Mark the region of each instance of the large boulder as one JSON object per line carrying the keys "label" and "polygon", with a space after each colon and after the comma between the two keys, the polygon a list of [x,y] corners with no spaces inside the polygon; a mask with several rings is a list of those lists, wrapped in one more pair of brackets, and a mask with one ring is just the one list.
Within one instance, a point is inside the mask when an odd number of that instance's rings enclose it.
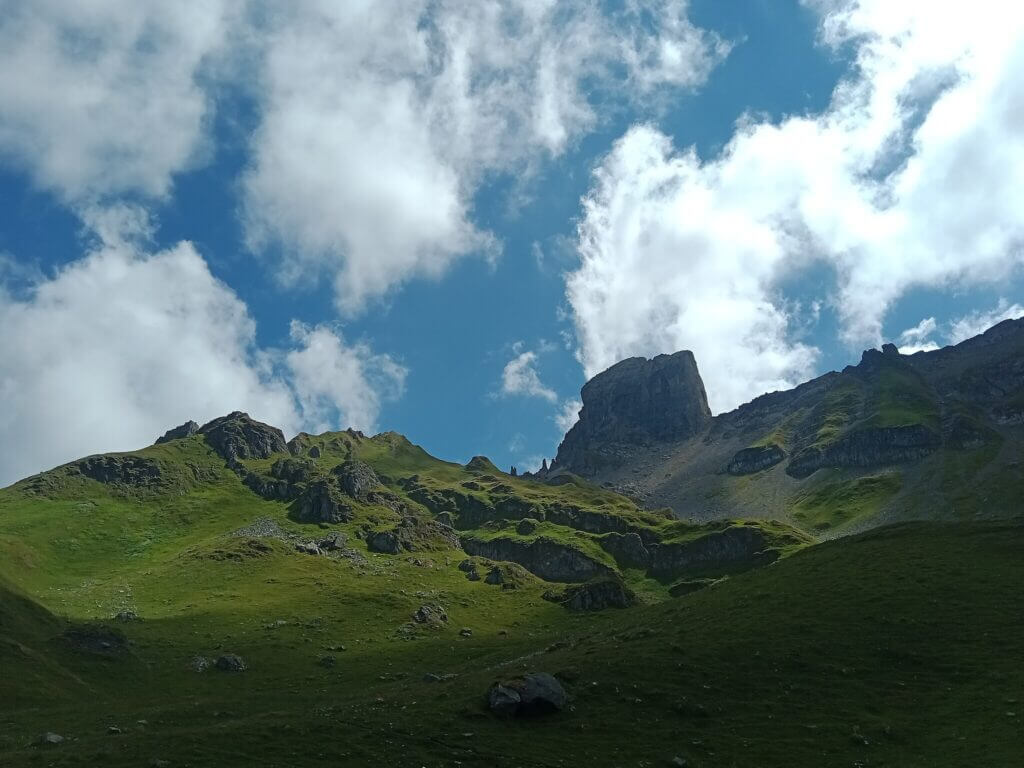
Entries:
{"label": "large boulder", "polygon": [[225,672],[241,672],[246,670],[247,666],[243,659],[239,655],[229,653],[219,656],[214,663],[214,666],[217,670]]}
{"label": "large boulder", "polygon": [[585,476],[593,475],[609,462],[616,446],[633,446],[684,439],[702,432],[710,423],[712,417],[703,383],[692,352],[682,351],[671,355],[660,355],[650,360],[639,357],[623,360],[587,382],[581,392],[583,405],[577,422],[568,432],[559,448],[553,467]]}
{"label": "large boulder", "polygon": [[551,674],[538,671],[516,679],[494,683],[489,690],[487,696],[488,707],[494,713],[503,717],[529,717],[554,713],[562,710],[567,706],[568,698],[562,684]]}
{"label": "large boulder", "polygon": [[484,583],[492,585],[500,585],[503,590],[510,590],[519,588],[528,580],[528,572],[521,566],[515,563],[507,562],[492,565],[484,578]]}
{"label": "large boulder", "polygon": [[230,464],[242,459],[257,459],[268,458],[275,453],[288,453],[288,446],[280,429],[254,420],[245,413],[236,411],[226,416],[215,419],[200,428],[199,432],[203,434],[208,444]]}

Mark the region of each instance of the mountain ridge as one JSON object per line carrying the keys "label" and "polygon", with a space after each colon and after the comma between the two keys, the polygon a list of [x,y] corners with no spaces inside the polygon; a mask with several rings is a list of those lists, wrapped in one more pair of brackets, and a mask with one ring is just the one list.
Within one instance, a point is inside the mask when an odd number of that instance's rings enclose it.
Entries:
{"label": "mountain ridge", "polygon": [[[925,427],[962,440],[965,449],[941,449],[894,470],[818,469],[802,479],[786,474],[784,460],[746,474],[763,456],[743,460],[733,476],[723,463],[770,427],[787,448],[790,434],[769,415],[732,425],[729,439],[680,419],[669,433],[694,452],[696,477],[748,486],[748,500],[766,497],[763,477],[801,487],[789,522],[746,514],[726,519],[680,519],[562,470],[516,478],[480,455],[463,464],[438,460],[398,433],[330,432],[291,438],[241,412],[172,429],[142,450],[83,457],[0,490],[0,763],[55,766],[444,765],[554,768],[565,764],[713,766],[964,765],[981,753],[1006,766],[1019,761],[1021,668],[1022,520],[953,519],[888,525],[861,534],[834,525],[838,516],[882,524],[874,508],[903,494],[930,503],[906,468],[967,455],[970,466],[942,466],[947,487],[974,501],[980,472],[994,473],[991,492],[1020,498],[1008,464],[993,461],[991,439],[974,448],[970,432],[915,400],[885,399],[894,392],[916,393],[905,363],[869,355],[867,369],[836,380],[869,420],[911,410]],[[985,372],[971,391],[994,392],[1001,407],[1012,405],[1014,365]],[[688,397],[687,413],[700,414],[700,393],[684,376],[666,381],[665,393]],[[950,384],[978,371],[954,359],[941,367]],[[880,400],[870,382],[897,372]],[[758,512],[739,495],[728,509]]]}
{"label": "mountain ridge", "polygon": [[[938,499],[926,516],[951,517],[980,509],[984,501],[973,481],[995,471],[1001,473],[1001,484],[1024,489],[1024,476],[1014,458],[1024,446],[1024,434],[1018,428],[1024,421],[1024,320],[1007,320],[964,342],[937,350],[902,356],[893,345],[865,351],[859,363],[805,382],[790,390],[766,393],[731,411],[711,417],[699,433],[675,440],[597,441],[582,447],[567,435],[547,477],[566,470],[635,498],[644,506],[669,506],[679,518],[699,521],[735,516],[784,519],[821,535],[848,532],[888,520],[920,518],[922,511],[910,509],[900,500],[908,496]],[[859,479],[889,473],[900,482],[874,483],[891,488],[890,498],[870,502],[874,509],[847,520],[800,519],[799,504],[831,482],[854,490]],[[995,516],[1013,514],[1012,493],[1002,493],[998,508],[987,510]],[[928,476],[953,477],[941,493],[928,486]],[[665,400],[661,409],[670,411],[676,404]]]}

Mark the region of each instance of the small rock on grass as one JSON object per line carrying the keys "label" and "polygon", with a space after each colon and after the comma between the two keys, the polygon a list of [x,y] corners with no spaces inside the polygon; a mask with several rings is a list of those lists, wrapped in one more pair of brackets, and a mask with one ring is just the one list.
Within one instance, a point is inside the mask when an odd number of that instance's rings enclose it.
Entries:
{"label": "small rock on grass", "polygon": [[240,672],[245,671],[247,667],[244,661],[240,656],[233,654],[225,654],[217,658],[214,665],[219,671],[234,672]]}

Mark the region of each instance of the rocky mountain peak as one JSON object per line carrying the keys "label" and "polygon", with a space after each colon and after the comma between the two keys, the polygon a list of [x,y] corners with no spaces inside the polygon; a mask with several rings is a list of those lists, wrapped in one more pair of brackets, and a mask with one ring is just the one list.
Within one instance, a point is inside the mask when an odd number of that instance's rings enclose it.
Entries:
{"label": "rocky mountain peak", "polygon": [[692,351],[681,351],[670,355],[659,355],[651,359],[636,357],[623,360],[589,380],[581,390],[583,404],[579,419],[563,440],[554,464],[556,468],[579,473],[588,473],[601,464],[614,463],[616,454],[631,446],[681,440],[703,431],[712,420],[704,386]]}
{"label": "rocky mountain peak", "polygon": [[275,453],[288,453],[288,446],[280,429],[252,419],[247,413],[237,411],[216,419],[204,425],[198,430],[215,451],[230,463],[240,459],[261,458],[268,458]]}

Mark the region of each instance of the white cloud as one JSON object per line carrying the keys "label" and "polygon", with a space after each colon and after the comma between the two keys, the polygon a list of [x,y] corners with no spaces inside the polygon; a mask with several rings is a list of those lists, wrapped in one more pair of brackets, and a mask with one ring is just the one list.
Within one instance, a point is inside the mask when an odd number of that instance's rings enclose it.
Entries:
{"label": "white cloud", "polygon": [[976,311],[958,319],[952,323],[948,337],[949,343],[955,344],[982,333],[994,325],[1008,319],[1015,319],[1024,316],[1024,306],[1015,303],[1011,305],[1006,299],[1000,299],[996,307],[988,311]]}
{"label": "white cloud", "polygon": [[933,351],[939,348],[937,343],[930,338],[937,332],[938,325],[935,317],[929,317],[921,320],[917,325],[902,332],[899,337],[899,349],[902,354],[911,354],[922,351]]}
{"label": "white cloud", "polygon": [[557,394],[541,382],[536,366],[538,354],[532,351],[525,351],[518,354],[505,365],[502,376],[502,394],[509,395],[520,395],[532,397],[538,397],[553,403],[557,400]]}
{"label": "white cloud", "polygon": [[314,3],[287,7],[269,20],[261,82],[261,124],[252,142],[253,162],[243,181],[247,228],[254,247],[279,246],[284,256],[282,275],[287,282],[333,274],[339,309],[356,313],[368,300],[413,277],[437,277],[456,259],[474,252],[494,256],[499,245],[471,222],[472,195],[486,176],[509,171],[522,181],[543,158],[556,155],[600,122],[589,91],[613,80],[641,100],[658,85],[689,87],[699,84],[726,50],[720,42],[687,22],[686,3],[679,0],[631,0],[622,11],[605,14],[590,2],[442,0],[438,2],[410,0],[400,3]]}
{"label": "white cloud", "polygon": [[286,361],[305,422],[313,430],[319,432],[343,425],[369,432],[375,431],[377,418],[383,400],[399,398],[402,394],[407,370],[386,355],[375,354],[366,344],[346,346],[339,334],[322,325],[312,328],[294,320],[291,325],[291,338],[299,347],[287,352]]}
{"label": "white cloud", "polygon": [[578,228],[582,267],[568,277],[568,298],[575,314],[584,367],[588,377],[626,357],[689,349],[696,355],[714,411],[730,408],[761,392],[787,387],[810,374],[815,358],[814,349],[787,340],[790,317],[775,304],[771,284],[786,253],[769,221],[743,220],[735,196],[749,206],[761,205],[759,191],[748,187],[743,179],[707,179],[694,153],[674,154],[669,140],[651,127],[636,127],[620,140],[596,173],[596,184],[584,202],[584,215]]}
{"label": "white cloud", "polygon": [[561,405],[559,410],[555,415],[554,420],[559,430],[563,435],[569,431],[579,419],[579,412],[582,407],[582,403],[579,399],[571,398],[564,401]]}
{"label": "white cloud", "polygon": [[229,91],[251,97],[258,127],[248,141],[252,156],[239,186],[248,240],[254,248],[283,255],[279,275],[286,283],[333,278],[339,308],[348,314],[410,278],[439,276],[456,259],[472,253],[495,259],[501,244],[471,221],[473,195],[485,178],[508,172],[524,185],[544,159],[558,155],[601,122],[595,102],[605,111],[624,101],[658,104],[674,89],[698,86],[729,46],[688,22],[686,0],[630,0],[616,10],[585,0],[403,0],[395,3],[257,0],[185,0],[174,4],[117,0],[76,3],[40,0],[6,8],[0,19],[0,155],[77,210],[125,196],[160,199],[169,194],[175,175],[206,163],[217,149],[212,131],[215,104]]}
{"label": "white cloud", "polygon": [[0,394],[6,406],[0,412],[0,485],[82,455],[135,448],[149,444],[164,431],[191,418],[201,422],[239,408],[290,433],[302,427],[324,426],[327,404],[363,424],[374,422],[381,399],[395,391],[376,388],[381,379],[400,385],[403,372],[388,359],[370,352],[365,346],[347,347],[329,330],[298,328],[294,334],[295,349],[286,356],[255,345],[255,326],[242,300],[211,274],[204,260],[188,241],[155,253],[146,253],[128,239],[114,237],[48,279],[40,279],[17,297],[0,287]]}
{"label": "white cloud", "polygon": [[131,192],[160,197],[168,192],[174,174],[202,159],[208,151],[206,129],[211,118],[212,98],[199,81],[230,32],[233,3],[222,0],[188,0],[172,3],[136,2],[132,0],[97,0],[86,3],[35,0],[27,3],[6,3],[0,18],[0,152],[26,170],[37,185],[54,191],[67,202],[76,203]]}
{"label": "white cloud", "polygon": [[899,338],[900,353],[911,354],[921,351],[933,351],[941,347],[935,339],[936,335],[940,335],[946,344],[956,344],[983,333],[991,327],[1007,319],[1014,319],[1024,316],[1024,307],[1016,303],[1011,305],[1005,298],[1001,298],[995,307],[989,310],[977,310],[952,320],[942,328],[933,317],[925,318],[916,326],[902,332]]}
{"label": "white cloud", "polygon": [[781,278],[795,279],[810,262],[825,261],[837,274],[833,300],[848,344],[878,344],[886,311],[910,288],[988,285],[1008,277],[1024,259],[1024,133],[1019,129],[1024,100],[1024,6],[982,0],[967,10],[953,3],[862,1],[812,3],[822,11],[822,38],[829,45],[855,44],[858,62],[850,77],[836,88],[830,107],[821,115],[788,118],[777,124],[744,118],[721,156],[703,162],[692,150],[678,151],[657,129],[638,125],[619,141],[597,171],[579,229],[580,268],[569,277],[567,291],[575,316],[582,360],[589,376],[625,356],[693,348],[707,381],[714,409],[731,407],[761,391],[794,382],[811,371],[814,351],[792,341],[788,305],[777,293]]}

